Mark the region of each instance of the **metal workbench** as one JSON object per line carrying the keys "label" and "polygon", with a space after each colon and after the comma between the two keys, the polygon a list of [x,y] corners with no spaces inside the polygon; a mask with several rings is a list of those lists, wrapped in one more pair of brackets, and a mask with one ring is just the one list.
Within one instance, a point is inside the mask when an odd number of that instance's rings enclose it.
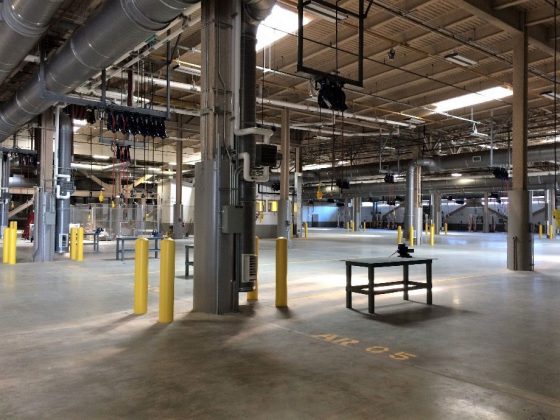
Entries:
{"label": "metal workbench", "polygon": [[[393,257],[391,258],[370,258],[345,260],[346,268],[346,307],[352,309],[352,293],[364,294],[368,296],[368,313],[375,313],[375,296],[383,294],[402,292],[405,300],[409,300],[409,291],[423,289],[427,289],[427,304],[432,305],[432,258],[407,258]],[[375,268],[388,267],[403,266],[403,280],[390,282],[375,283]],[[363,267],[368,269],[368,284],[364,285],[352,285],[352,266],[357,267]],[[409,281],[409,267],[412,265],[422,265],[423,263],[426,267],[426,282]]]}

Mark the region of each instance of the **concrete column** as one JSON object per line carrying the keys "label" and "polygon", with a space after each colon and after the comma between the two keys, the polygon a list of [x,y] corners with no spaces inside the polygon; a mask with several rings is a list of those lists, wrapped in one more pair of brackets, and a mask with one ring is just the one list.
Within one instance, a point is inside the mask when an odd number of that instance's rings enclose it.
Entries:
{"label": "concrete column", "polygon": [[488,192],[484,192],[483,203],[483,232],[485,233],[489,233],[490,220],[489,203],[489,196]]}
{"label": "concrete column", "polygon": [[49,109],[40,117],[41,133],[40,143],[41,142],[39,162],[40,162],[40,174],[39,187],[36,191],[35,196],[35,220],[33,261],[52,261],[54,258],[55,236],[55,223],[56,219],[55,206],[56,201],[53,191],[53,147],[54,123],[52,110]]}
{"label": "concrete column", "polygon": [[528,115],[527,111],[528,85],[528,41],[526,28],[522,34],[512,34],[513,52],[513,116],[512,164],[513,168],[512,189],[508,193],[508,204],[509,210],[508,221],[507,268],[511,270],[527,271],[532,269],[532,251],[531,238],[529,230],[529,193],[527,189],[527,123]]}
{"label": "concrete column", "polygon": [[280,177],[280,195],[278,211],[277,232],[277,237],[283,237],[290,238],[289,230],[291,222],[291,207],[289,197],[289,183],[290,161],[290,139],[289,116],[289,110],[285,107],[282,111],[281,126],[281,149],[282,157]]}
{"label": "concrete column", "polygon": [[361,229],[362,223],[361,211],[362,203],[362,198],[360,197],[354,197],[352,200],[352,215],[354,223],[354,227],[355,231],[357,231]]}
{"label": "concrete column", "polygon": [[439,236],[441,229],[442,225],[441,212],[441,193],[436,192],[433,193],[431,198],[432,206],[432,219],[435,226],[435,234]]}
{"label": "concrete column", "polygon": [[[223,233],[222,226],[223,209],[233,204],[233,188],[238,189],[231,177],[232,170],[230,160],[226,158],[225,147],[233,147],[233,126],[231,116],[235,115],[232,98],[234,75],[240,64],[231,53],[240,54],[240,48],[233,40],[240,36],[236,31],[240,30],[241,0],[225,2],[218,0],[208,0],[201,3],[201,39],[203,59],[201,61],[201,115],[200,120],[202,161],[196,165],[194,233],[195,239],[193,297],[193,311],[200,312],[222,314],[237,310],[238,298],[235,288],[235,275],[234,233]],[[237,223],[235,228],[244,229]],[[232,19],[235,14],[239,19]]]}
{"label": "concrete column", "polygon": [[545,234],[549,235],[548,234],[549,230],[549,226],[556,227],[556,222],[554,216],[554,211],[556,207],[555,199],[556,200],[555,192],[554,188],[550,188],[545,190],[545,215],[546,229]]}

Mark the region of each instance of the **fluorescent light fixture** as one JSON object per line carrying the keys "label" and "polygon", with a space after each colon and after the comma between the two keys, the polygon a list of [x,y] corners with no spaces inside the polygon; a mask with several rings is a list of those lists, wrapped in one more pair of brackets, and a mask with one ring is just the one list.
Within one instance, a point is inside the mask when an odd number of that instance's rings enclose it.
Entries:
{"label": "fluorescent light fixture", "polygon": [[108,160],[112,157],[109,156],[103,155],[95,155],[95,153],[92,157],[93,159],[98,160]]}
{"label": "fluorescent light fixture", "polygon": [[445,60],[461,66],[464,67],[469,67],[474,66],[478,64],[477,62],[466,57],[462,56],[457,53],[454,53],[444,56]]}
{"label": "fluorescent light fixture", "polygon": [[454,177],[460,177],[463,175],[460,173],[451,173],[451,176]]}
{"label": "fluorescent light fixture", "polygon": [[[302,168],[303,171],[314,170],[324,169],[328,168],[332,168],[332,163],[326,163],[322,164],[314,164],[304,165]],[[336,166],[341,166],[346,165],[350,162],[348,161],[339,161],[341,162],[337,162]]]}
{"label": "fluorescent light fixture", "polygon": [[[277,5],[275,5],[268,17],[259,25],[257,32],[257,41],[256,50],[258,51],[272,44],[290,34],[296,32],[298,29],[298,14]],[[312,20],[304,16],[303,22],[304,26]]]}
{"label": "fluorescent light fixture", "polygon": [[558,93],[555,94],[553,91],[545,91],[547,92],[542,92],[540,95],[543,97],[551,100],[560,99],[560,94]]}
{"label": "fluorescent light fixture", "polygon": [[192,63],[184,62],[177,60],[176,59],[176,63],[173,67],[173,70],[182,73],[196,76],[200,76],[201,75],[201,71],[200,66]]}
{"label": "fluorescent light fixture", "polygon": [[439,113],[469,107],[488,102],[505,98],[513,95],[513,91],[510,89],[502,87],[496,87],[487,89],[477,92],[460,96],[432,104],[435,113]]}
{"label": "fluorescent light fixture", "polygon": [[475,122],[473,125],[472,131],[470,135],[474,137],[484,138],[488,138],[490,136],[487,134],[478,132],[478,130]]}
{"label": "fluorescent light fixture", "polygon": [[86,120],[73,119],[73,132],[75,133],[79,131],[80,129],[88,124]]}
{"label": "fluorescent light fixture", "polygon": [[348,15],[339,11],[337,12],[335,8],[331,8],[321,4],[314,1],[309,1],[305,6],[304,10],[312,14],[317,16],[322,19],[333,23],[347,19]]}

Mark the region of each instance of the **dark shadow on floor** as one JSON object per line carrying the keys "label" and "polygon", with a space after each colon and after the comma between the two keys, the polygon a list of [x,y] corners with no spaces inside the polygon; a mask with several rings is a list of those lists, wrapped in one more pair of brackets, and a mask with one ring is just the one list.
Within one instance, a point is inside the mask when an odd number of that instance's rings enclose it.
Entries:
{"label": "dark shadow on floor", "polygon": [[409,301],[396,304],[377,306],[374,314],[367,313],[367,309],[361,310],[351,309],[364,317],[372,320],[385,323],[396,326],[406,326],[418,323],[431,321],[445,317],[471,315],[476,313],[472,311],[468,311],[450,307],[438,305],[430,305]]}

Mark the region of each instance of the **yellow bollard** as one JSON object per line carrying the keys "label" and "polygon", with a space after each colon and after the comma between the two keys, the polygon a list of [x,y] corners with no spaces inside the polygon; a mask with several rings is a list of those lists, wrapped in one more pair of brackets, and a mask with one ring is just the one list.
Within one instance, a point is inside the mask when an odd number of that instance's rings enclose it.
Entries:
{"label": "yellow bollard", "polygon": [[354,232],[355,230],[354,222],[352,219],[350,222],[350,231]]}
{"label": "yellow bollard", "polygon": [[307,239],[308,239],[308,224],[306,221],[304,224],[304,238]]}
{"label": "yellow bollard", "polygon": [[160,280],[159,318],[159,323],[169,323],[173,322],[174,316],[174,291],[175,269],[175,241],[172,239],[165,239],[161,241]]}
{"label": "yellow bollard", "polygon": [[538,231],[539,239],[542,239],[543,233],[543,226],[544,225],[540,224],[538,226]]}
{"label": "yellow bollard", "polygon": [[448,231],[448,225],[446,222],[444,225],[444,234],[447,235]]}
{"label": "yellow bollard", "polygon": [[409,228],[409,246],[414,246],[414,229],[411,225]]}
{"label": "yellow bollard", "polygon": [[76,260],[77,254],[77,228],[73,227],[70,230],[70,256],[71,260]]}
{"label": "yellow bollard", "polygon": [[364,220],[363,225],[363,230],[364,230],[368,229],[366,227],[366,223]]}
{"label": "yellow bollard", "polygon": [[554,231],[553,224],[550,224],[548,227],[548,239],[554,239]]}
{"label": "yellow bollard", "polygon": [[428,235],[429,231],[429,225],[426,221],[424,228],[425,226],[425,234]]}
{"label": "yellow bollard", "polygon": [[430,245],[433,246],[435,245],[435,225],[433,224],[431,224],[430,229]]}
{"label": "yellow bollard", "polygon": [[3,263],[5,264],[9,264],[9,260],[10,242],[10,229],[11,228],[7,227],[4,229],[3,236]]}
{"label": "yellow bollard", "polygon": [[16,264],[16,252],[17,230],[13,227],[9,229],[8,240],[8,264],[12,265]]}
{"label": "yellow bollard", "polygon": [[[258,299],[258,265],[257,268],[257,279],[255,283],[255,290],[247,292],[247,300],[250,301],[257,301]],[[259,237],[255,237],[255,253],[257,256],[257,260],[258,262],[259,248]]]}
{"label": "yellow bollard", "polygon": [[402,229],[400,225],[398,225],[397,228],[397,244],[401,244],[403,240],[403,234]]}
{"label": "yellow bollard", "polygon": [[134,314],[139,315],[145,314],[147,311],[148,289],[148,256],[149,242],[147,238],[138,238],[135,243],[135,250],[134,295]]}
{"label": "yellow bollard", "polygon": [[82,262],[84,259],[84,250],[83,246],[84,236],[84,229],[85,228],[81,227],[77,229],[77,250],[76,261],[78,261]]}
{"label": "yellow bollard", "polygon": [[288,243],[286,238],[281,237],[276,239],[276,291],[275,306],[278,308],[287,308],[288,304],[287,291],[287,285]]}
{"label": "yellow bollard", "polygon": [[11,228],[16,230],[17,232],[17,221],[10,221],[9,226]]}

